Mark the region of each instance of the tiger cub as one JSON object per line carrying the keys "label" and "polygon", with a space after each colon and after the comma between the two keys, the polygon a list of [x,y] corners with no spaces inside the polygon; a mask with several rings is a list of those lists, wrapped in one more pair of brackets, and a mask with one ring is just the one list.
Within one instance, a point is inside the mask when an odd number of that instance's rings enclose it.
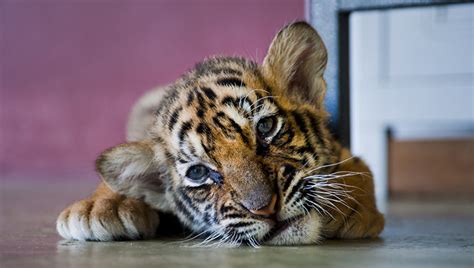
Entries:
{"label": "tiger cub", "polygon": [[208,239],[235,245],[246,244],[292,245],[316,243],[324,238],[370,238],[378,236],[384,226],[384,216],[376,209],[372,174],[364,162],[353,156],[332,137],[327,128],[328,115],[323,104],[326,88],[323,75],[327,62],[327,51],[318,33],[306,22],[295,22],[281,29],[272,42],[262,65],[238,57],[215,57],[198,64],[173,84],[150,92],[137,102],[131,113],[128,128],[128,142],[106,150],[96,160],[96,169],[103,181],[91,197],[74,203],[63,211],[57,220],[57,232],[66,239],[106,241],[124,239],[142,239],[154,237],[159,225],[158,211],[175,215],[183,225],[196,233],[208,235]]}

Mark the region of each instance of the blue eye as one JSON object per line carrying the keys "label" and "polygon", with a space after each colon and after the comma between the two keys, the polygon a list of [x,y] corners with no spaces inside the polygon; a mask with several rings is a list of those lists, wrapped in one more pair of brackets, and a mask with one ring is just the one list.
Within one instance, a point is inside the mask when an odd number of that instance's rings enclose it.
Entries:
{"label": "blue eye", "polygon": [[189,168],[186,174],[186,176],[190,179],[194,181],[201,181],[205,179],[209,176],[209,170],[206,166],[202,165],[194,165]]}

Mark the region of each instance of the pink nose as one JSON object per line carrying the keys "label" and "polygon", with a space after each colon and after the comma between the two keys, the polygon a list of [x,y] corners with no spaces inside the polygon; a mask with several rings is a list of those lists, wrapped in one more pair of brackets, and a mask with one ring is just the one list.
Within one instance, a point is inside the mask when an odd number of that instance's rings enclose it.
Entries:
{"label": "pink nose", "polygon": [[265,216],[270,216],[274,214],[275,214],[276,210],[275,211],[277,200],[277,195],[275,194],[273,194],[272,198],[269,204],[257,210],[248,210],[252,213],[256,215]]}

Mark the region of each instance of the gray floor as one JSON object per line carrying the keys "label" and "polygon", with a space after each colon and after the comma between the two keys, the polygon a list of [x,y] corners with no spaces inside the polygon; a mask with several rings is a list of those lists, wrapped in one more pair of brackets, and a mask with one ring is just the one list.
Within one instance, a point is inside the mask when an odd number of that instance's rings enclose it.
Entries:
{"label": "gray floor", "polygon": [[64,241],[56,234],[54,226],[55,217],[66,204],[91,192],[95,185],[90,182],[65,183],[55,182],[46,185],[37,181],[5,181],[1,182],[0,202],[1,215],[0,222],[0,267],[147,267],[151,266],[158,267],[302,267],[474,267],[474,208],[471,202],[392,202],[386,228],[380,239],[369,241],[326,241],[319,245],[300,247],[264,247],[257,249],[247,247],[237,248],[200,248],[192,247],[193,243],[181,243],[174,241],[159,241],[117,242],[109,243]]}

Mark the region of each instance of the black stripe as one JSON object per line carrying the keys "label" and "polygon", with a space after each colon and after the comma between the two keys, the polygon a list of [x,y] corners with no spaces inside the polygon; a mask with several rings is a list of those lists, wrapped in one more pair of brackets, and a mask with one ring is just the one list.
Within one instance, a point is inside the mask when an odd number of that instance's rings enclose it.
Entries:
{"label": "black stripe", "polygon": [[168,127],[171,132],[173,128],[175,124],[176,124],[179,117],[179,115],[182,109],[182,107],[178,107],[180,108],[175,109],[171,116],[169,120]]}
{"label": "black stripe", "polygon": [[287,134],[288,132],[287,139],[287,140],[281,143],[281,146],[286,146],[287,144],[291,144],[294,138],[295,134],[293,130],[289,129],[288,128]]}
{"label": "black stripe", "polygon": [[262,156],[267,155],[269,150],[269,146],[268,145],[261,142],[257,142],[256,154],[260,156]]}
{"label": "black stripe", "polygon": [[[286,179],[286,180],[283,187],[282,192],[286,192],[291,184],[291,183],[295,177],[296,170],[294,169],[292,170],[288,170],[285,166],[285,170],[283,175]],[[289,171],[289,172],[285,177],[285,173],[286,173]]]}
{"label": "black stripe", "polygon": [[217,97],[213,90],[209,88],[205,87],[203,88],[202,89],[202,90],[206,96],[207,96],[209,100],[213,100]]}
{"label": "black stripe", "polygon": [[305,114],[309,121],[311,130],[312,130],[315,137],[318,143],[322,146],[326,146],[324,139],[322,139],[321,134],[322,136],[321,130],[320,128],[321,124],[318,118],[312,114],[308,111],[306,111]]}
{"label": "black stripe", "polygon": [[211,225],[212,223],[211,218],[209,213],[205,212],[203,215],[203,219],[206,224]]}
{"label": "black stripe", "polygon": [[183,160],[188,161],[185,163],[189,162],[191,158],[191,157],[184,152],[180,151],[182,152],[178,152],[178,158],[181,159],[185,159]]}
{"label": "black stripe", "polygon": [[307,133],[308,132],[305,121],[304,120],[302,116],[302,115],[295,111],[292,111],[291,113],[296,123],[299,128],[303,133]]}
{"label": "black stripe", "polygon": [[235,137],[221,121],[220,119],[226,117],[224,113],[222,112],[218,112],[212,119],[214,123],[215,124],[219,127],[224,135],[228,138],[235,138]]}
{"label": "black stripe", "polygon": [[204,184],[206,185],[202,185],[199,187],[194,187],[193,192],[194,190],[193,197],[193,198],[196,202],[201,203],[205,202],[208,198],[210,194],[210,185]]}
{"label": "black stripe", "polygon": [[[294,134],[293,130],[289,129],[291,128],[284,129],[286,126],[285,122],[284,124],[281,128],[281,129],[276,135],[273,139],[272,143],[276,146],[282,147],[287,145],[288,144],[293,140]],[[286,137],[286,141],[282,139]]]}
{"label": "black stripe", "polygon": [[242,87],[246,87],[246,84],[241,80],[237,78],[223,78],[225,79],[220,79],[216,82],[218,85],[225,86],[231,86]]}
{"label": "black stripe", "polygon": [[304,183],[304,179],[300,179],[292,189],[290,193],[287,196],[285,200],[285,203],[292,199],[295,194],[299,191],[302,189],[300,189],[303,183]]}
{"label": "black stripe", "polygon": [[296,172],[296,168],[290,165],[284,165],[284,170],[282,175],[285,177],[294,176],[294,175]]}
{"label": "black stripe", "polygon": [[207,204],[205,208],[204,219],[209,225],[216,224],[218,224],[217,218],[215,217],[215,213],[213,213],[212,206],[211,204]]}
{"label": "black stripe", "polygon": [[184,142],[184,138],[188,131],[192,128],[192,123],[189,121],[182,123],[182,125],[179,133],[179,137],[180,143]]}
{"label": "black stripe", "polygon": [[201,122],[197,125],[196,130],[197,133],[202,135],[203,134],[205,135],[207,144],[208,145],[204,144],[204,142],[202,138],[201,140],[201,144],[207,154],[209,155],[209,154],[214,148],[214,142],[212,138],[212,134],[210,129],[206,124]]}
{"label": "black stripe", "polygon": [[227,96],[222,99],[221,104],[231,106],[237,106],[236,101],[233,97],[229,96]]}
{"label": "black stripe", "polygon": [[198,103],[200,106],[202,110],[206,111],[207,109],[207,105],[205,100],[201,93],[202,92],[197,91],[197,89],[195,89],[195,94],[198,101]]}
{"label": "black stripe", "polygon": [[238,70],[233,69],[229,67],[219,67],[213,66],[208,63],[201,63],[197,65],[196,65],[195,69],[196,69],[198,75],[213,74],[226,74],[231,75],[242,76],[242,72]]}
{"label": "black stripe", "polygon": [[216,160],[210,155],[213,150],[214,150],[214,146],[213,142],[210,142],[209,145],[205,145],[201,139],[201,145],[203,148],[206,154],[214,160]]}
{"label": "black stripe", "polygon": [[314,153],[315,151],[314,147],[311,142],[307,137],[309,133],[306,123],[304,115],[303,115],[296,111],[292,111],[292,115],[298,127],[301,131],[303,136],[304,137],[306,146],[305,147],[297,148],[298,153],[304,153],[306,152],[310,153]]}
{"label": "black stripe", "polygon": [[225,205],[221,207],[220,210],[221,215],[223,215],[230,211],[235,211],[236,209],[234,207],[230,206],[225,206]]}
{"label": "black stripe", "polygon": [[253,222],[239,222],[235,223],[232,223],[227,225],[228,228],[238,228],[250,226],[254,224]]}
{"label": "black stripe", "polygon": [[188,147],[190,154],[196,158],[198,158],[198,155],[196,154],[196,150],[192,144],[190,143],[189,142]]}
{"label": "black stripe", "polygon": [[168,159],[174,162],[175,160],[176,162],[176,157],[169,152],[170,151],[165,151],[166,160],[167,159]]}
{"label": "black stripe", "polygon": [[226,219],[230,219],[243,218],[243,215],[239,213],[229,213],[231,214],[224,215],[225,220]]}
{"label": "black stripe", "polygon": [[200,214],[200,212],[196,206],[194,205],[194,201],[184,192],[183,191],[179,191],[181,197],[185,202],[191,209],[192,210],[198,214]]}
{"label": "black stripe", "polygon": [[226,128],[220,121],[220,117],[218,116],[214,116],[212,119],[215,124],[220,127],[222,131],[227,132],[226,129]]}
{"label": "black stripe", "polygon": [[210,131],[209,127],[205,124],[203,123],[199,123],[196,128],[196,132],[199,134],[202,134],[210,132]]}
{"label": "black stripe", "polygon": [[201,189],[205,190],[203,189],[210,190],[211,188],[211,186],[206,184],[199,186],[184,186],[180,188],[181,190],[192,193],[197,189]]}
{"label": "black stripe", "polygon": [[296,147],[295,148],[296,152],[300,154],[309,153],[314,153],[314,151],[312,147],[308,144],[304,145],[306,146]]}
{"label": "black stripe", "polygon": [[[242,107],[238,107],[240,108],[244,108],[243,107],[244,102],[245,103],[250,107],[252,107],[252,103],[249,101],[247,97],[242,96],[242,97],[239,98],[238,101],[236,105],[237,105],[241,104],[242,106]],[[246,113],[248,112],[246,111],[245,111]]]}
{"label": "black stripe", "polygon": [[194,99],[194,91],[190,91],[188,94],[187,102],[187,106],[189,106],[193,103]]}
{"label": "black stripe", "polygon": [[228,119],[230,122],[232,126],[235,130],[241,137],[244,143],[248,145],[249,144],[249,140],[247,136],[245,134],[240,126],[232,119],[228,117]]}
{"label": "black stripe", "polygon": [[179,212],[180,212],[192,222],[195,222],[195,219],[193,215],[189,212],[187,208],[177,196],[174,196],[174,200],[177,208]]}
{"label": "black stripe", "polygon": [[196,115],[200,118],[202,118],[203,117],[205,112],[204,109],[200,108],[198,108]]}
{"label": "black stripe", "polygon": [[[306,165],[308,162],[308,160],[306,156],[304,156],[300,161],[300,162],[302,165]],[[315,159],[319,158],[317,157],[319,156],[315,156]]]}

